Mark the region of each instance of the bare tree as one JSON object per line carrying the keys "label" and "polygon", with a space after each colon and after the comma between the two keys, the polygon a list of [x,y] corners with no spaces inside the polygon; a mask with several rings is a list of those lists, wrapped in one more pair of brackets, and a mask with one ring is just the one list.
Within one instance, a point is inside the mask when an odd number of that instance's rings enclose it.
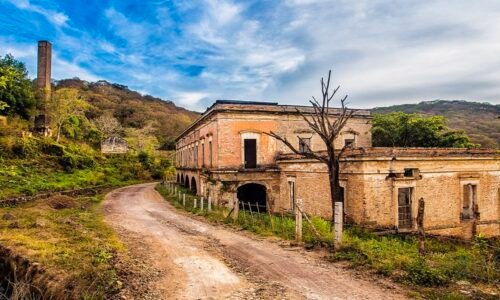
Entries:
{"label": "bare tree", "polygon": [[286,137],[274,132],[266,133],[284,143],[293,152],[304,157],[315,159],[326,164],[328,168],[330,189],[332,212],[332,222],[334,218],[335,202],[343,202],[342,192],[339,181],[340,158],[346,149],[345,145],[342,149],[335,149],[334,140],[340,135],[348,120],[354,115],[354,110],[348,109],[346,106],[347,95],[340,99],[341,108],[337,109],[330,108],[330,104],[340,87],[340,86],[330,91],[331,71],[330,69],[326,82],[321,78],[322,98],[319,102],[314,96],[310,102],[314,111],[310,113],[295,109],[315,133],[321,138],[325,145],[326,149],[326,155],[320,152],[306,151],[299,151]]}
{"label": "bare tree", "polygon": [[120,122],[115,118],[111,115],[107,114],[103,114],[94,121],[96,127],[105,135],[105,139],[111,136],[119,133],[122,129]]}

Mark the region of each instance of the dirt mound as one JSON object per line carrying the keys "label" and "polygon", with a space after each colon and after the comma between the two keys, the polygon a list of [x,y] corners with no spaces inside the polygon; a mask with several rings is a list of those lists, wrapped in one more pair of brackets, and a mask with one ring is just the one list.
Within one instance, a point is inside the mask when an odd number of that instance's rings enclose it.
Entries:
{"label": "dirt mound", "polygon": [[47,205],[54,209],[59,210],[64,209],[73,208],[77,207],[77,203],[76,200],[70,197],[62,195],[58,195],[50,197],[46,201]]}

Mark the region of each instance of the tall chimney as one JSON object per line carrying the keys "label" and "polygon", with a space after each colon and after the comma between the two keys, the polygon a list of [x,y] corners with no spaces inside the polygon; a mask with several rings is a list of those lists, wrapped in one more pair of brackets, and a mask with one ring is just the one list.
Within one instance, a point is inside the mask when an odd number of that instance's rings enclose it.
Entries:
{"label": "tall chimney", "polygon": [[38,41],[38,58],[37,81],[37,88],[41,89],[45,89],[50,92],[51,84],[51,62],[52,46],[50,42],[46,41]]}
{"label": "tall chimney", "polygon": [[38,41],[38,54],[37,77],[36,84],[37,92],[36,90],[37,100],[37,112],[38,114],[35,118],[35,133],[45,136],[50,136],[51,134],[49,126],[49,119],[47,113],[47,104],[50,100],[51,92],[51,66],[52,46],[50,42],[46,41]]}

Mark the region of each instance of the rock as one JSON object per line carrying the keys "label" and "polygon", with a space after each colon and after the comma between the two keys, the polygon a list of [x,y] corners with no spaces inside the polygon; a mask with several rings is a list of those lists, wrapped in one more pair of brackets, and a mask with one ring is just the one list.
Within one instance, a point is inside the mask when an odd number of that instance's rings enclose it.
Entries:
{"label": "rock", "polygon": [[470,285],[471,283],[465,280],[461,280],[456,282],[457,285],[466,286]]}
{"label": "rock", "polygon": [[470,295],[471,293],[471,291],[465,290],[460,290],[460,293],[466,295]]}
{"label": "rock", "polygon": [[314,244],[310,243],[306,243],[304,246],[305,249],[308,250],[312,250],[314,248]]}
{"label": "rock", "polygon": [[16,219],[14,215],[13,215],[9,212],[8,212],[6,213],[2,216],[3,221],[4,220],[14,220]]}
{"label": "rock", "polygon": [[8,225],[8,228],[12,229],[16,229],[20,228],[19,223],[16,221],[12,222],[12,223]]}
{"label": "rock", "polygon": [[35,227],[42,228],[46,227],[46,223],[45,220],[38,218],[37,218],[34,225]]}

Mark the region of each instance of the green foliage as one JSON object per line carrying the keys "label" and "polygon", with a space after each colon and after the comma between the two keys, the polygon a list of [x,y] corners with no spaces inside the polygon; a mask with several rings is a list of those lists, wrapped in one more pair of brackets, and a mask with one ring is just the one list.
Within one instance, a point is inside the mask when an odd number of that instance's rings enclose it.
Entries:
{"label": "green foliage", "polygon": [[23,62],[18,61],[11,55],[8,54],[3,57],[0,57],[0,110],[10,115],[18,115],[25,119],[29,119],[32,114],[35,107],[35,101],[32,89],[32,83],[28,77],[28,73]]}
{"label": "green foliage", "polygon": [[450,131],[445,124],[445,118],[442,116],[430,116],[428,117],[417,114],[408,114],[401,112],[394,112],[384,115],[378,114],[374,116],[373,122],[372,133],[373,145],[379,147],[456,147],[460,148],[473,147],[478,146],[470,142],[464,132]]}
{"label": "green foliage", "polygon": [[0,112],[9,107],[9,106],[6,102],[0,101]]}
{"label": "green foliage", "polygon": [[465,131],[473,143],[479,144],[483,147],[492,148],[496,148],[500,147],[500,120],[498,117],[500,114],[500,105],[467,101],[452,101],[437,100],[433,101],[427,101],[416,104],[408,104],[385,107],[373,108],[373,114],[387,114],[393,112],[416,113],[428,116],[441,115],[447,119],[446,123],[452,130]]}
{"label": "green foliage", "polygon": [[448,278],[442,273],[440,269],[431,267],[426,263],[424,259],[419,258],[414,260],[404,268],[407,272],[406,279],[411,283],[416,285],[427,286],[437,286],[445,284],[449,282],[449,278]]}
{"label": "green foliage", "polygon": [[20,195],[32,195],[45,191],[57,191],[105,184],[114,186],[162,178],[165,170],[162,166],[169,164],[161,160],[147,155],[147,165],[143,164],[136,155],[119,155],[102,157],[100,153],[85,143],[68,143],[64,145],[57,143],[50,139],[4,137],[0,137],[0,194],[0,198],[12,197]]}
{"label": "green foliage", "polygon": [[200,115],[176,106],[173,102],[148,96],[144,96],[123,86],[102,81],[96,82],[87,82],[76,78],[60,80],[55,89],[70,88],[78,90],[81,98],[93,106],[85,111],[85,115],[89,120],[96,124],[98,129],[106,137],[110,135],[122,135],[129,142],[129,146],[138,153],[143,150],[150,152],[161,147],[162,150],[173,150],[174,143],[171,142]]}
{"label": "green foliage", "polygon": [[85,110],[89,109],[90,105],[79,97],[79,90],[70,88],[61,88],[56,91],[48,105],[50,118],[51,122],[57,133],[56,139],[58,142],[61,135],[63,125],[65,124],[78,123],[77,128],[80,120],[85,118],[84,114]]}

